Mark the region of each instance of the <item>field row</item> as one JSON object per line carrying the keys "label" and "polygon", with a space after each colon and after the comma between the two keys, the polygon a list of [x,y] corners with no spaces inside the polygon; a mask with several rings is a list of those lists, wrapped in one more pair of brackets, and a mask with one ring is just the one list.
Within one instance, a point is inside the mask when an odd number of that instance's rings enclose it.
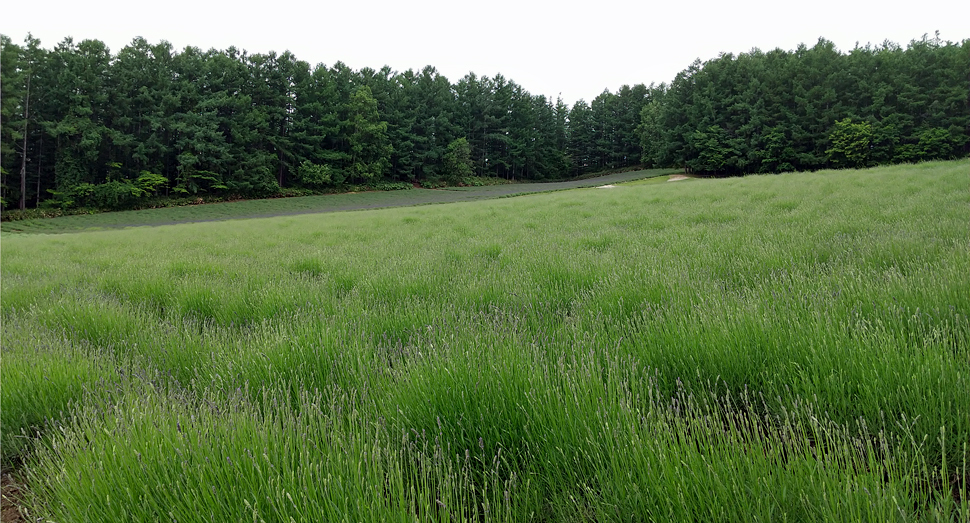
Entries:
{"label": "field row", "polygon": [[8,233],[66,233],[127,227],[169,225],[183,223],[217,221],[262,217],[336,212],[473,201],[610,184],[634,180],[657,178],[676,171],[659,169],[615,173],[600,177],[562,182],[530,183],[516,183],[475,187],[449,187],[437,190],[422,189],[408,190],[356,192],[300,197],[248,200],[212,204],[66,216],[49,219],[32,219],[1,223],[2,231]]}

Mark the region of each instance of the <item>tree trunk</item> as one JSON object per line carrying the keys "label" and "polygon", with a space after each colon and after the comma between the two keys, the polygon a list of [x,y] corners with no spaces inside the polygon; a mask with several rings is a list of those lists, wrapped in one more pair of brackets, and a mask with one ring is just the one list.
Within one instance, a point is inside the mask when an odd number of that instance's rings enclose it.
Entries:
{"label": "tree trunk", "polygon": [[28,74],[27,83],[27,90],[25,99],[24,118],[25,118],[24,125],[23,139],[22,158],[20,173],[20,195],[19,206],[20,210],[25,210],[26,192],[26,168],[28,128],[29,116],[30,78]]}
{"label": "tree trunk", "polygon": [[282,151],[278,149],[278,185],[281,189],[283,187],[284,179],[284,166],[283,155]]}
{"label": "tree trunk", "polygon": [[37,179],[36,183],[35,204],[35,208],[39,208],[41,184],[41,163],[43,148],[43,134],[41,134],[40,139],[40,143],[37,155]]}

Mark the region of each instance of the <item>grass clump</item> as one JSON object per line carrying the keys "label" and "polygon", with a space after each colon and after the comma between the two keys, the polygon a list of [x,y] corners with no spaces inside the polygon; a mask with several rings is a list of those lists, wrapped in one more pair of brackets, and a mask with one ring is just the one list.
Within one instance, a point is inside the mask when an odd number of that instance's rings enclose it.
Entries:
{"label": "grass clump", "polygon": [[29,455],[38,440],[46,436],[50,428],[69,415],[85,393],[116,381],[118,377],[118,368],[105,358],[101,351],[86,349],[57,334],[33,326],[29,333],[21,327],[16,319],[10,318],[3,321],[2,390],[0,397],[0,456],[4,468],[16,466]]}

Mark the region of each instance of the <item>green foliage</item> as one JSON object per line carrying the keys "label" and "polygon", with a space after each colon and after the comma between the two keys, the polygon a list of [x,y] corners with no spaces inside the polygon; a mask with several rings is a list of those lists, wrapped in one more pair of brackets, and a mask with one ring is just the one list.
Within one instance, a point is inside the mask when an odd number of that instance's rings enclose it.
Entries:
{"label": "green foliage", "polygon": [[322,188],[331,187],[341,184],[345,178],[344,174],[338,169],[333,168],[329,165],[317,165],[307,160],[302,163],[297,172],[297,177],[301,184],[313,188]]}
{"label": "green foliage", "polygon": [[116,209],[129,208],[141,197],[145,195],[144,191],[127,180],[123,181],[112,181],[94,186],[89,201],[94,206],[106,209]]}
{"label": "green foliage", "polygon": [[454,185],[459,185],[464,178],[472,176],[473,172],[470,147],[466,138],[462,137],[452,141],[448,146],[443,161],[444,166],[443,174],[448,181]]}
{"label": "green foliage", "polygon": [[[645,104],[641,110],[640,122],[637,128],[639,135],[642,152],[641,161],[648,166],[654,166],[661,165],[664,160],[662,149],[664,141],[663,134],[663,127],[661,121],[663,108],[658,97]],[[662,94],[664,89],[660,88],[657,93]]]}
{"label": "green foliage", "polygon": [[[19,200],[19,180],[21,153],[17,145],[22,143],[25,119],[24,108],[24,100],[26,93],[26,79],[30,73],[23,48],[15,44],[5,35],[0,35],[0,109],[0,120],[3,124],[0,128],[0,190],[0,205],[5,211],[12,202],[16,206]],[[15,192],[12,196],[11,189],[15,187]],[[9,175],[16,173],[16,178]]]}
{"label": "green foliage", "polygon": [[[953,43],[924,38],[910,43],[906,49],[889,42],[877,47],[867,46],[840,53],[831,42],[821,39],[813,46],[800,45],[796,50],[753,51],[739,55],[725,54],[705,62],[696,61],[669,83],[650,90],[648,102],[641,111],[639,130],[645,164],[659,166],[682,166],[688,169],[721,174],[814,170],[831,166],[845,167],[918,161],[933,158],[955,158],[965,154],[970,120],[965,101],[970,93],[966,79],[968,41]],[[589,120],[578,113],[576,132]]]}
{"label": "green foliage", "polygon": [[45,207],[53,208],[68,209],[75,207],[78,205],[82,205],[90,200],[94,190],[94,185],[90,184],[78,184],[78,185],[62,190],[47,189],[53,197],[45,201]]}
{"label": "green foliage", "polygon": [[836,165],[850,167],[861,167],[866,165],[870,157],[871,146],[873,134],[871,125],[867,122],[853,123],[850,117],[836,122],[829,136],[831,147],[825,151],[831,162]]}
{"label": "green foliage", "polygon": [[924,131],[919,134],[918,143],[916,144],[917,152],[920,160],[950,159],[954,156],[954,152],[957,148],[955,142],[951,137],[951,134],[944,129],[938,128],[932,128]]}
{"label": "green foliage", "polygon": [[763,137],[764,142],[759,155],[760,165],[759,172],[765,173],[780,172],[789,172],[795,170],[794,164],[797,160],[794,145],[781,127],[777,127],[768,131]]}
{"label": "green foliage", "polygon": [[49,206],[69,209],[79,207],[87,207],[108,210],[119,210],[133,207],[150,197],[167,183],[167,179],[160,175],[145,171],[135,180],[114,180],[99,184],[81,183],[70,187],[64,190],[48,190],[53,197],[45,203]]}
{"label": "green foliage", "polygon": [[108,162],[106,165],[107,175],[106,173],[106,178],[109,182],[124,177],[121,173],[123,165],[119,162]]}
{"label": "green foliage", "polygon": [[481,187],[499,185],[506,185],[512,182],[501,178],[489,177],[467,176],[461,180],[460,184],[464,186],[473,187]]}
{"label": "green foliage", "polygon": [[737,167],[738,155],[736,147],[736,141],[731,138],[725,130],[716,125],[710,127],[703,131],[698,131],[692,134],[688,140],[690,146],[698,151],[696,159],[688,163],[689,167],[694,171],[720,173],[733,170]]}
{"label": "green foliage", "polygon": [[422,188],[429,189],[437,189],[448,186],[447,182],[439,178],[431,178],[429,179],[422,180],[420,184]]}
{"label": "green foliage", "polygon": [[412,184],[404,182],[389,182],[385,181],[383,182],[378,182],[370,185],[370,187],[377,191],[389,191],[410,190],[414,188]]}
{"label": "green foliage", "polygon": [[171,189],[178,194],[189,194],[193,195],[201,193],[222,191],[230,188],[223,183],[221,174],[215,172],[202,170],[197,171],[193,170],[187,170],[180,176],[180,183]]}
{"label": "green foliage", "polygon": [[350,131],[348,138],[351,152],[350,179],[357,181],[369,182],[384,176],[390,167],[390,155],[393,149],[387,138],[388,123],[381,120],[377,110],[377,102],[374,98],[369,87],[361,86],[351,95],[350,108],[351,119],[349,123]]}
{"label": "green foliage", "polygon": [[168,181],[164,176],[147,171],[141,171],[140,175],[135,181],[135,185],[141,192],[141,196],[149,196],[157,194],[160,189],[167,185]]}

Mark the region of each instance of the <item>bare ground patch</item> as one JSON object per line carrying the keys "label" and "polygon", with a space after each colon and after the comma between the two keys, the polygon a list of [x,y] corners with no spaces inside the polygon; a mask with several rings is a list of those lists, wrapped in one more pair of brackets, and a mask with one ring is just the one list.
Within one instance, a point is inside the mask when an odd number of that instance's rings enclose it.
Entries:
{"label": "bare ground patch", "polygon": [[5,523],[21,523],[25,521],[20,510],[22,495],[22,487],[9,473],[4,472],[0,481],[0,522]]}

